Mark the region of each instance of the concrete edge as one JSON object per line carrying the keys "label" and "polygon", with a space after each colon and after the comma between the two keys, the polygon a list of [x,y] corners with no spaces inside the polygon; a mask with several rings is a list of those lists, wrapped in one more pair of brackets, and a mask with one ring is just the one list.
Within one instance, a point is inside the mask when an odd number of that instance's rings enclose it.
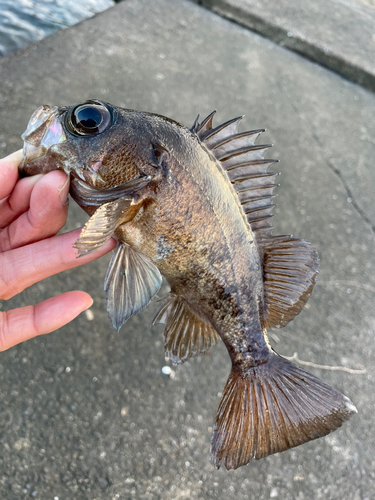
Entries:
{"label": "concrete edge", "polygon": [[290,32],[283,27],[271,23],[266,19],[239,7],[228,4],[225,0],[189,0],[217,14],[257,33],[285,48],[295,52],[339,74],[352,82],[360,85],[370,91],[375,92],[375,74],[370,73],[366,69],[347,60],[332,51],[328,51]]}

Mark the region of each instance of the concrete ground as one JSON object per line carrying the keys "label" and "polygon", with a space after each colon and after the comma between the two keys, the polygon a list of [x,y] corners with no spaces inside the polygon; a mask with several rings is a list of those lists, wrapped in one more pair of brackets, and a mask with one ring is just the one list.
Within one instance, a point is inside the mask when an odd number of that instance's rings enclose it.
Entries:
{"label": "concrete ground", "polygon": [[294,51],[335,71],[349,79],[375,92],[375,0],[308,0],[304,1],[294,0],[193,0],[217,13],[253,30],[274,41],[280,45]]}
{"label": "concrete ground", "polygon": [[[162,327],[149,327],[159,305],[155,302],[116,333],[107,319],[102,288],[109,257],[43,281],[1,306],[6,309],[40,301],[54,294],[77,288],[90,292],[96,300],[91,310],[60,331],[13,348],[0,355],[0,498],[6,500],[29,498],[44,500],[148,499],[153,500],[199,499],[370,500],[375,498],[374,366],[375,295],[375,207],[373,202],[375,190],[375,95],[329,71],[193,3],[182,0],[128,0],[98,16],[0,60],[0,155],[22,147],[21,135],[33,110],[41,104],[65,105],[96,97],[121,106],[161,113],[190,126],[199,112],[203,116],[217,108],[217,123],[244,113],[243,129],[267,127],[261,141],[275,144],[271,156],[281,159],[274,234],[291,234],[307,239],[318,248],[321,261],[320,279],[305,310],[285,329],[270,332],[271,343],[279,353],[315,363],[367,370],[365,375],[310,367],[310,371],[349,396],[358,407],[358,413],[336,433],[298,448],[250,464],[235,471],[214,470],[209,455],[212,428],[221,393],[229,372],[229,359],[223,346],[216,346],[211,353],[172,369],[172,376],[163,375],[162,368],[170,363],[164,359]],[[66,231],[84,223],[85,215],[72,203]]]}

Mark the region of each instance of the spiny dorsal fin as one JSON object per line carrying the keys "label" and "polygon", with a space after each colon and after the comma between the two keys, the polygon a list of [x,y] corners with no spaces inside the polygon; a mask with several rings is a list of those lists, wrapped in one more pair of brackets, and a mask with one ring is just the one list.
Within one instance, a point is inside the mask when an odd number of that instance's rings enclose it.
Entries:
{"label": "spiny dorsal fin", "polygon": [[266,327],[279,328],[289,323],[302,309],[310,296],[316,281],[318,272],[318,256],[316,250],[306,241],[292,238],[288,236],[280,236],[264,240],[261,244],[263,255],[264,297],[264,319]]}
{"label": "spiny dorsal fin", "polygon": [[214,155],[221,164],[238,194],[240,202],[244,205],[244,209],[248,221],[257,238],[263,239],[271,236],[272,228],[271,224],[273,191],[276,186],[273,181],[278,174],[267,172],[268,167],[276,160],[264,160],[264,153],[271,145],[255,145],[255,141],[264,130],[260,129],[241,133],[237,133],[238,124],[243,117],[238,117],[228,121],[212,129],[212,120],[215,113],[213,111],[200,125],[197,118],[192,128],[202,142]]}
{"label": "spiny dorsal fin", "polygon": [[255,145],[255,141],[263,130],[256,130],[238,134],[237,129],[241,116],[212,129],[213,113],[200,124],[196,121],[193,130],[204,144],[220,162],[235,189],[247,220],[256,238],[263,262],[264,284],[264,302],[265,306],[264,317],[266,327],[281,327],[286,325],[302,310],[312,291],[318,272],[318,258],[316,250],[305,241],[285,236],[273,237],[271,224],[275,183],[275,179],[278,173],[268,172],[268,167],[276,161],[263,158],[270,145]]}
{"label": "spiny dorsal fin", "polygon": [[243,117],[241,116],[230,120],[206,132],[203,137],[203,140],[207,147],[213,149],[218,146],[224,142],[226,142],[228,138],[237,135],[237,131],[239,123]]}
{"label": "spiny dorsal fin", "polygon": [[216,112],[216,110],[214,110],[211,114],[206,117],[200,125],[198,121],[199,119],[199,114],[197,117],[195,121],[191,130],[196,133],[201,140],[202,140],[207,131],[211,130],[212,128],[212,121],[214,116]]}
{"label": "spiny dorsal fin", "polygon": [[261,133],[264,132],[264,129],[258,129],[260,130],[248,131],[243,133],[237,134],[233,137],[229,137],[228,139],[221,142],[214,148],[215,156],[223,162],[226,156],[231,154],[231,151],[244,149],[249,147],[251,148],[255,146],[255,142]]}
{"label": "spiny dorsal fin", "polygon": [[153,325],[160,323],[165,323],[166,325],[164,333],[166,354],[173,363],[182,363],[191,357],[207,351],[218,342],[219,337],[213,327],[200,318],[189,306],[185,300],[180,296],[171,293],[167,298],[165,303],[157,314],[153,321]]}

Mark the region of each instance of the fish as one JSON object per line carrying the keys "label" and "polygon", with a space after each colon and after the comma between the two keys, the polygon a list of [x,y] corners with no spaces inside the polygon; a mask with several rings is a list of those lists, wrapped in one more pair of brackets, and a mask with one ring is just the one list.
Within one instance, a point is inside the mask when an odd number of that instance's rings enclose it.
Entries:
{"label": "fish", "polygon": [[34,175],[58,169],[70,175],[70,195],[90,216],[75,244],[79,257],[95,251],[113,237],[118,241],[104,280],[109,319],[117,331],[133,315],[142,310],[159,291],[163,277],[171,288],[152,324],[164,323],[165,352],[172,362],[178,364],[210,349],[219,341],[225,343],[232,365],[217,412],[211,446],[212,463],[217,468],[235,469],[257,459],[287,450],[335,431],[357,411],[353,403],[344,395],[277,353],[268,340],[267,329],[285,327],[303,308],[311,294],[318,275],[318,253],[307,241],[289,236],[272,234],[272,222],[277,173],[267,171],[275,161],[264,157],[270,145],[255,144],[263,129],[237,132],[242,115],[217,126],[213,125],[214,112],[201,121],[198,116],[191,129],[161,115],[122,108],[95,99],[65,107],[41,105],[33,114],[23,136],[24,146],[19,175]]}

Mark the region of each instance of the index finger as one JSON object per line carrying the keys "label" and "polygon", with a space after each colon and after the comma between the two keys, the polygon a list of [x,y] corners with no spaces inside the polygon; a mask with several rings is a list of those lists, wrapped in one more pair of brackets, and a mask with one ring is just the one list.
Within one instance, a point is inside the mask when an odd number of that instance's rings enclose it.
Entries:
{"label": "index finger", "polygon": [[22,149],[17,151],[0,160],[0,201],[10,195],[19,178],[18,171],[18,166],[22,158]]}
{"label": "index finger", "polygon": [[115,240],[111,238],[104,246],[95,252],[78,258],[77,251],[73,246],[74,243],[80,235],[81,229],[77,229],[72,231],[55,236],[12,250],[5,252],[0,255],[0,299],[6,300],[14,296],[33,284],[48,277],[66,270],[71,269],[92,261],[112,250],[115,246]]}

